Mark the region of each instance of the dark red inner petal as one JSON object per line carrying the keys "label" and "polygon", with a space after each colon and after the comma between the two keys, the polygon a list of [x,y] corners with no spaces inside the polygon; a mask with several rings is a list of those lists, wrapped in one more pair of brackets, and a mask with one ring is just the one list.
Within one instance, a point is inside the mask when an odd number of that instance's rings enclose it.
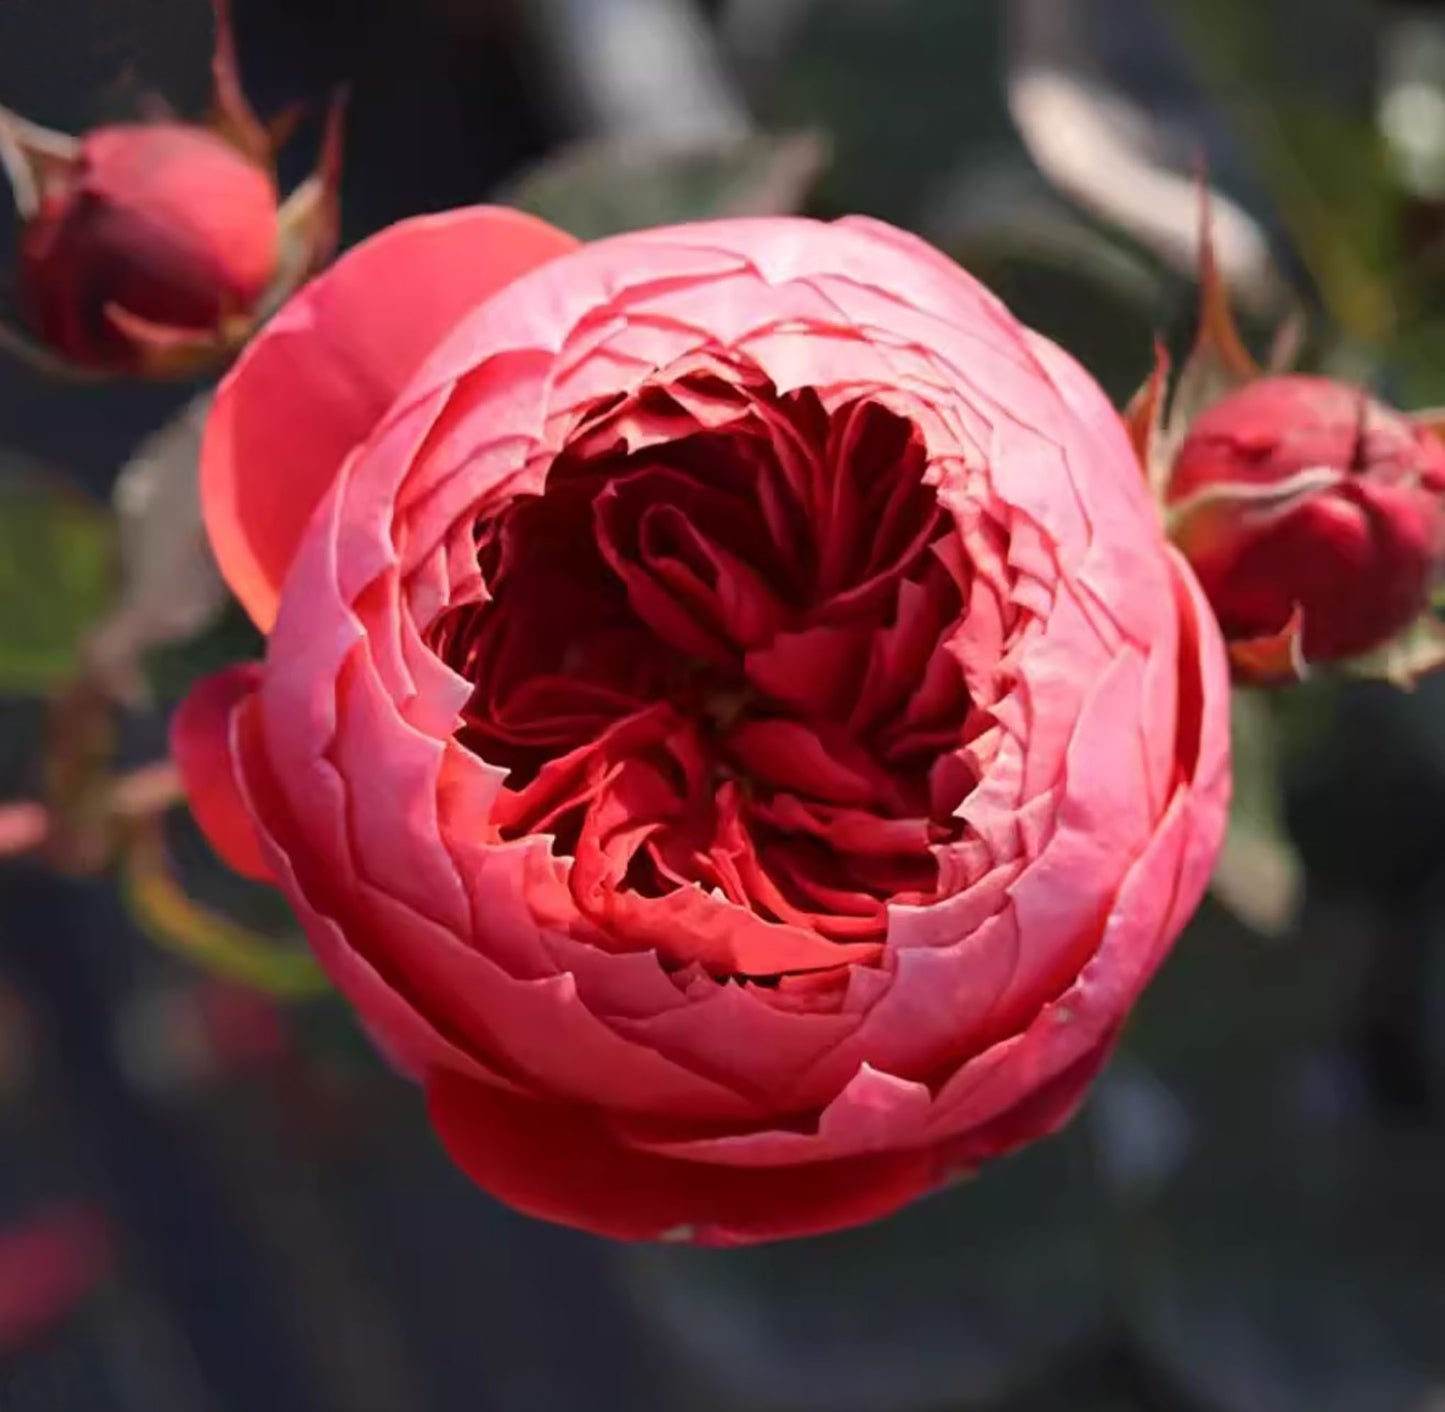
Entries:
{"label": "dark red inner petal", "polygon": [[[459,732],[460,743],[509,772],[493,814],[501,838],[551,834],[557,852],[574,858],[572,890],[581,910],[613,929],[644,916],[632,944],[656,946],[667,963],[760,979],[809,974],[878,955],[890,902],[927,902],[938,888],[935,848],[962,835],[956,809],[973,783],[957,752],[984,727],[969,698],[955,641],[973,585],[954,523],[926,483],[924,442],[909,420],[864,397],[828,413],[812,391],[779,395],[763,378],[700,363],[592,410],[550,469],[544,494],[516,499],[475,530],[488,601],[453,610],[432,629],[435,650],[476,685]],[[757,919],[726,940],[689,931],[699,889]],[[758,922],[775,929],[776,948],[753,934]]]}

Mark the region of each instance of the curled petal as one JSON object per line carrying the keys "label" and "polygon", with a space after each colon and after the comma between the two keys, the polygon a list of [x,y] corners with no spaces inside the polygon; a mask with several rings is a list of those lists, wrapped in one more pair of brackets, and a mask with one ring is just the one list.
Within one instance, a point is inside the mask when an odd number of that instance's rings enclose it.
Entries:
{"label": "curled petal", "polygon": [[453,1159],[478,1183],[523,1212],[623,1240],[671,1240],[719,1246],[827,1232],[886,1215],[936,1183],[935,1161],[924,1151],[897,1152],[805,1165],[783,1170],[750,1171],[656,1156],[618,1141],[600,1118],[581,1110],[514,1097],[442,1072],[427,1082],[431,1118]]}
{"label": "curled petal", "polygon": [[364,439],[428,352],[464,314],[521,274],[575,247],[572,238],[532,217],[496,208],[479,207],[400,223],[357,247],[301,292],[258,336],[220,387],[202,451],[202,491],[208,530],[224,576],[260,628],[268,630],[275,618],[281,584],[302,531],[350,450]]}
{"label": "curled petal", "polygon": [[225,670],[198,683],[176,711],[170,727],[171,747],[193,814],[212,845],[231,867],[248,877],[270,881],[271,874],[242,792],[233,754],[233,728],[235,712],[257,689],[261,676],[259,665],[247,664]]}

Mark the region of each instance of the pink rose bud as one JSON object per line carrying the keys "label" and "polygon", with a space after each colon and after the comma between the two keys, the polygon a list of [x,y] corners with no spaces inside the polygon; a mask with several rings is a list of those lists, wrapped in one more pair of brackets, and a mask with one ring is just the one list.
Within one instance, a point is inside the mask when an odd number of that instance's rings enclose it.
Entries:
{"label": "pink rose bud", "polygon": [[144,356],[148,341],[137,337],[137,325],[206,335],[250,314],[276,273],[279,241],[276,188],[269,172],[213,132],[175,123],[105,127],[82,138],[77,165],[57,175],[21,235],[21,310],[37,336],[78,364],[95,367],[131,366]]}
{"label": "pink rose bud", "polygon": [[1350,387],[1316,376],[1290,375],[1253,380],[1207,408],[1190,425],[1169,480],[1168,507],[1179,514],[1175,538],[1189,558],[1230,642],[1276,636],[1296,617],[1305,661],[1334,661],[1369,652],[1401,632],[1425,610],[1434,570],[1445,541],[1445,447],[1431,432]]}

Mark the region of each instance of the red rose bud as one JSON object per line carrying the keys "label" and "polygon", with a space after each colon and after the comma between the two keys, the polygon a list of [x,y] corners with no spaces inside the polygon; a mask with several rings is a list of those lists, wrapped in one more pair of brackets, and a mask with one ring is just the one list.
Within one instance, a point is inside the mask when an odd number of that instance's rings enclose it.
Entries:
{"label": "red rose bud", "polygon": [[1434,569],[1445,543],[1445,447],[1431,432],[1348,386],[1315,376],[1289,375],[1253,380],[1206,408],[1189,426],[1170,475],[1166,501],[1175,540],[1187,555],[1231,644],[1280,638],[1294,624],[1304,661],[1336,661],[1373,651],[1400,633],[1425,610]]}
{"label": "red rose bud", "polygon": [[1301,678],[1309,662],[1345,662],[1352,672],[1406,684],[1445,661],[1445,637],[1430,605],[1433,576],[1445,546],[1445,447],[1438,438],[1439,414],[1404,415],[1327,378],[1286,373],[1298,344],[1299,324],[1291,319],[1278,331],[1266,370],[1255,361],[1240,336],[1212,250],[1207,192],[1201,194],[1199,334],[1176,380],[1162,346],[1156,348],[1155,368],[1125,412],[1125,423],[1172,540],[1188,559],[1223,629],[1234,679],[1248,684],[1280,684]]}
{"label": "red rose bud", "polygon": [[46,343],[80,365],[95,367],[129,366],[146,354],[148,330],[173,329],[204,336],[246,318],[269,287],[278,263],[279,233],[276,191],[270,174],[217,135],[200,128],[166,123],[100,129],[81,140],[77,165],[50,184],[22,235],[20,297],[25,320]]}
{"label": "red rose bud", "polygon": [[291,125],[288,117],[268,131],[250,109],[239,85],[227,6],[218,0],[213,110],[206,126],[171,121],[103,127],[78,139],[42,128],[0,108],[0,158],[10,178],[22,224],[18,292],[19,310],[39,344],[17,331],[0,328],[0,341],[46,372],[135,373],[151,376],[192,375],[239,349],[263,318],[326,259],[334,239],[340,108],[333,107],[317,172],[279,205],[272,164],[279,135]]}

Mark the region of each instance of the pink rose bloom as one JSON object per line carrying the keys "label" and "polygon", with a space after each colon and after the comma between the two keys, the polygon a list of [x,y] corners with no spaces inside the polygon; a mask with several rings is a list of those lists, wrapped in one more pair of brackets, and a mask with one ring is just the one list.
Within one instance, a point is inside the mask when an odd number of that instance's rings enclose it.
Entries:
{"label": "pink rose bloom", "polygon": [[178,715],[173,738],[198,817],[227,858],[284,889],[322,963],[392,1059],[422,1082],[440,1138],[475,1181],[523,1211],[612,1236],[739,1244],[865,1222],[1062,1124],[1108,1055],[1131,1006],[1199,900],[1220,841],[1228,792],[1228,691],[1221,641],[1192,576],[1164,540],[1121,422],[1088,375],[949,260],[913,237],[872,221],[736,220],[636,233],[585,246],[520,213],[478,208],[402,223],[351,253],[270,323],[220,390],[206,442],[202,489],[222,569],[269,638],[266,660],[203,682]]}

